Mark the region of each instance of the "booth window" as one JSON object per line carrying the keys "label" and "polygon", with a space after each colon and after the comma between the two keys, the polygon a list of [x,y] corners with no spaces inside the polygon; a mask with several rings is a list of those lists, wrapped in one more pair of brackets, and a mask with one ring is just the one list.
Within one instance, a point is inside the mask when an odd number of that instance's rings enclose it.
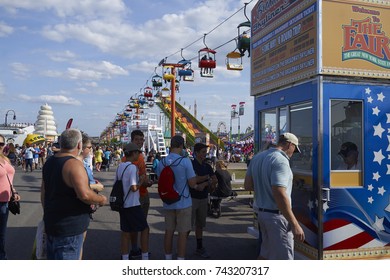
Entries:
{"label": "booth window", "polygon": [[261,133],[260,138],[261,136],[261,142],[260,151],[267,149],[271,144],[276,144],[277,142],[277,131],[276,114],[276,110],[274,109],[272,110],[271,110],[260,112],[260,118],[261,130],[260,128]]}
{"label": "booth window", "polygon": [[313,117],[312,102],[307,103],[292,105],[290,108],[290,131],[299,137],[299,146],[302,153],[296,153],[292,156],[291,161],[291,166],[294,170],[294,172],[305,171],[312,171],[312,161],[313,151],[312,153],[313,145],[312,147],[313,140],[312,136],[313,132]]}
{"label": "booth window", "polygon": [[330,183],[331,187],[355,187],[362,186],[362,173],[363,151],[362,147],[363,139],[363,110],[362,101],[340,100],[331,100],[330,103],[331,108],[330,113],[331,127],[330,132],[330,152],[331,176]]}

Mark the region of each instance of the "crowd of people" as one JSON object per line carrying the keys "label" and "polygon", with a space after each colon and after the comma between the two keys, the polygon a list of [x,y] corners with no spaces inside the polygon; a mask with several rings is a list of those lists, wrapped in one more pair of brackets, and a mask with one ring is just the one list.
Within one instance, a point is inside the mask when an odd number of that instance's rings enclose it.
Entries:
{"label": "crowd of people", "polygon": [[[4,137],[0,135],[0,185],[1,189],[0,204],[0,257],[6,260],[5,245],[5,232],[8,214],[7,204],[13,192],[16,200],[21,200],[12,183],[15,172],[15,157],[22,155],[24,159],[21,164],[24,171],[42,169],[41,201],[44,213],[43,218],[46,236],[47,259],[81,259],[83,245],[92,214],[98,207],[108,204],[107,197],[100,193],[105,186],[93,178],[93,170],[100,172],[104,165],[117,165],[116,180],[121,179],[125,196],[123,209],[119,211],[121,238],[120,251],[121,259],[149,259],[149,234],[148,215],[150,204],[148,188],[158,180],[165,166],[169,165],[174,173],[174,188],[180,195],[179,199],[173,203],[163,202],[163,212],[165,228],[164,244],[165,260],[173,259],[173,235],[178,231],[177,246],[177,260],[184,259],[186,255],[186,245],[189,234],[193,229],[196,240],[196,254],[202,258],[209,258],[210,254],[204,245],[203,234],[209,209],[209,194],[218,198],[226,197],[232,195],[231,182],[232,178],[226,168],[226,161],[221,159],[216,146],[196,143],[192,149],[186,146],[184,138],[178,135],[172,137],[168,155],[163,158],[153,150],[143,155],[144,135],[139,129],[131,132],[131,141],[122,148],[114,147],[94,146],[87,135],[76,129],[64,130],[59,139],[59,148],[54,145],[29,145],[20,148],[6,145]],[[304,241],[304,234],[291,209],[292,173],[289,164],[289,160],[294,152],[300,152],[296,136],[290,133],[283,133],[276,146],[258,154],[249,161],[244,184],[246,189],[255,191],[254,207],[258,214],[258,218],[261,246],[259,257],[269,259],[293,259],[293,239]],[[156,173],[157,179],[147,176],[145,160],[152,164],[152,171]],[[217,199],[213,208],[217,209],[221,199]],[[242,149],[249,148],[243,144]],[[40,161],[40,154],[44,155]]]}

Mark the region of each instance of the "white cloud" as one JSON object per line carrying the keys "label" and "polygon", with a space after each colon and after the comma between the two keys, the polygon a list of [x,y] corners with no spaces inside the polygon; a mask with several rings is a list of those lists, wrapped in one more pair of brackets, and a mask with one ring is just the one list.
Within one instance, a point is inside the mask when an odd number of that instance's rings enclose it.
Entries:
{"label": "white cloud", "polygon": [[76,68],[68,68],[67,70],[67,74],[70,79],[77,80],[100,80],[106,78],[108,78],[108,76],[100,72],[92,70],[84,70]]}
{"label": "white cloud", "polygon": [[11,71],[16,77],[21,79],[25,79],[29,77],[30,70],[28,65],[19,62],[15,62],[10,64],[11,68]]}
{"label": "white cloud", "polygon": [[98,87],[98,83],[94,82],[86,82],[85,85],[86,86],[95,88]]}
{"label": "white cloud", "polygon": [[0,22],[0,37],[5,37],[13,33],[14,32],[14,28],[1,21]]}
{"label": "white cloud", "polygon": [[72,51],[66,50],[67,51],[59,52],[49,53],[48,55],[51,60],[58,62],[62,62],[71,60],[75,58],[76,56]]}
{"label": "white cloud", "polygon": [[32,97],[27,95],[21,94],[18,98],[23,101],[38,103],[41,103],[46,102],[52,104],[56,104],[73,105],[80,106],[81,102],[73,98],[62,95],[43,95],[35,97]]}
{"label": "white cloud", "polygon": [[79,66],[78,68],[72,67],[67,68],[67,74],[70,79],[79,80],[77,79],[86,80],[95,80],[110,79],[114,76],[124,76],[128,75],[128,71],[121,67],[122,66],[115,65],[110,62],[106,61],[96,63],[86,62],[81,62],[75,63]]}
{"label": "white cloud", "polygon": [[58,78],[63,76],[63,73],[61,71],[55,70],[46,70],[41,72],[41,75],[48,77],[54,78]]}
{"label": "white cloud", "polygon": [[[126,17],[124,12],[121,16],[112,17],[96,20],[87,20],[83,22],[73,20],[45,26],[42,31],[43,36],[51,40],[62,42],[72,39],[94,46],[104,52],[124,56],[130,58],[141,57],[157,59],[162,59],[164,55],[169,55],[188,45],[190,40],[199,39],[199,41],[183,53],[188,60],[197,55],[197,51],[204,46],[202,38],[204,33],[211,31],[210,29],[218,24],[240,6],[232,7],[230,1],[207,1],[193,8],[176,13],[165,14],[160,18],[147,21],[141,25],[136,25],[132,24],[132,18]],[[206,44],[212,48],[218,47],[222,40],[231,39],[237,36],[236,26],[226,25],[221,25],[217,32],[213,32],[208,35],[205,40]],[[242,14],[237,14],[237,25],[244,20]],[[234,49],[234,41],[228,48]],[[176,55],[180,58],[180,52]],[[162,55],[157,58],[156,54]],[[132,8],[129,3],[128,8]]]}
{"label": "white cloud", "polygon": [[0,96],[3,95],[5,95],[5,87],[3,83],[1,81],[0,84]]}
{"label": "white cloud", "polygon": [[54,11],[56,15],[63,18],[71,16],[82,17],[105,17],[124,13],[126,8],[122,0],[82,0],[84,1],[76,0],[69,0],[65,1],[61,0],[20,0],[16,1],[12,0],[1,0],[1,5],[10,12],[15,13],[20,9],[36,11]]}

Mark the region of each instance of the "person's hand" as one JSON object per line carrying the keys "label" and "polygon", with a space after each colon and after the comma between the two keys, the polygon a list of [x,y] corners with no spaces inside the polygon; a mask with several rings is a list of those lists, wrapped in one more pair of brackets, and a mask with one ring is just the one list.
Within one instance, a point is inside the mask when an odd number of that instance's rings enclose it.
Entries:
{"label": "person's hand", "polygon": [[206,186],[206,184],[204,183],[200,183],[202,184],[198,184],[196,190],[199,191],[203,191]]}
{"label": "person's hand", "polygon": [[19,194],[15,193],[14,196],[14,200],[16,201],[20,201],[21,198]]}
{"label": "person's hand", "polygon": [[105,206],[103,205],[107,204],[107,197],[103,195],[99,194],[99,197],[100,195],[103,199],[103,201],[97,204],[100,206]]}
{"label": "person's hand", "polygon": [[294,240],[296,240],[302,242],[305,240],[305,235],[303,230],[299,224],[297,226],[293,226],[292,228],[292,232],[294,236]]}

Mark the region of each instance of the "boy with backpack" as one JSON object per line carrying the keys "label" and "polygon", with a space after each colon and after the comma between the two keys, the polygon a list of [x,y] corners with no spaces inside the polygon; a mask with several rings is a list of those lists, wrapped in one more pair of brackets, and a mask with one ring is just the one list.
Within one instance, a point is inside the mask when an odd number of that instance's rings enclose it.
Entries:
{"label": "boy with backpack", "polygon": [[117,176],[116,180],[122,180],[123,186],[124,202],[123,209],[119,210],[120,218],[121,240],[121,250],[122,260],[129,260],[130,242],[131,233],[136,232],[141,232],[141,242],[142,259],[146,261],[149,257],[148,249],[149,243],[149,227],[147,223],[146,218],[140,204],[139,181],[138,169],[132,162],[138,159],[141,152],[136,144],[130,143],[125,146],[124,151],[126,162],[121,163],[118,167],[116,175]]}
{"label": "boy with backpack", "polygon": [[[191,229],[192,201],[189,190],[190,188],[197,189],[201,189],[196,183],[196,176],[189,158],[187,157],[183,157],[183,151],[185,148],[184,137],[177,135],[172,137],[170,148],[170,154],[159,162],[156,172],[159,178],[159,181],[172,181],[174,189],[180,196],[176,202],[163,202],[165,221],[165,232],[164,243],[165,259],[170,260],[172,259],[173,236],[175,231],[178,231],[177,250],[177,259],[181,260],[185,259],[187,236]],[[163,169],[168,167],[172,169],[174,178],[161,178],[170,172],[165,172],[162,174]]]}

